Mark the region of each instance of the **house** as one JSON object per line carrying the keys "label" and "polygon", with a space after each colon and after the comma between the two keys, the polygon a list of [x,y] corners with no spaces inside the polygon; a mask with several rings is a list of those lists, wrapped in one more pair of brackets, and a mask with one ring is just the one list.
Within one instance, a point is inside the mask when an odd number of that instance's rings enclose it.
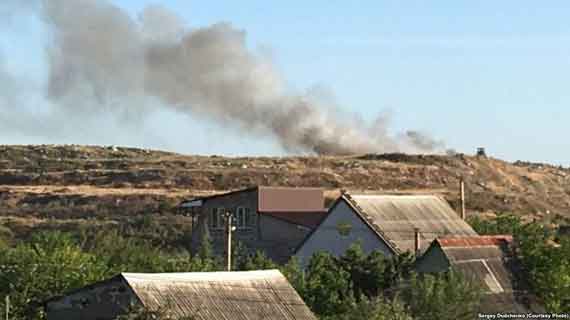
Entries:
{"label": "house", "polygon": [[320,222],[326,215],[323,190],[318,188],[292,188],[260,186],[256,187],[207,197],[195,198],[184,202],[180,205],[192,218],[193,223],[192,242],[192,249],[198,248],[204,239],[208,238],[212,243],[215,253],[222,254],[226,251],[226,214],[231,212],[234,229],[232,237],[234,241],[239,241],[252,251],[261,250],[270,258],[279,263],[288,261],[297,247],[302,241]]}
{"label": "house", "polygon": [[267,270],[265,271],[227,272],[145,274],[129,273],[122,273],[110,279],[79,289],[64,296],[49,300],[44,305],[48,320],[65,320],[72,319],[95,320],[111,320],[131,309],[138,307],[153,311],[167,310],[169,316],[176,318],[186,317],[198,320],[217,320],[221,319],[254,320],[262,319],[317,320],[288,281],[278,270]]}
{"label": "house", "polygon": [[477,282],[484,291],[479,312],[490,313],[520,313],[524,314],[544,311],[533,295],[528,293],[527,286],[522,279],[517,278],[520,273],[520,267],[513,257],[512,248],[512,236],[467,236],[469,237],[441,238],[435,239],[422,257],[417,260],[415,268],[418,273],[437,273],[454,270],[462,274],[466,279]]}
{"label": "house", "polygon": [[331,207],[327,216],[322,222],[305,240],[296,251],[296,255],[304,266],[316,251],[327,251],[336,256],[342,255],[352,244],[359,242],[366,253],[375,250],[383,252],[387,256],[397,255],[408,251],[413,253],[423,249],[420,243],[428,244],[437,237],[445,235],[466,236],[478,235],[468,224],[457,215],[445,200],[437,196],[425,195],[386,195],[354,194],[344,193]]}

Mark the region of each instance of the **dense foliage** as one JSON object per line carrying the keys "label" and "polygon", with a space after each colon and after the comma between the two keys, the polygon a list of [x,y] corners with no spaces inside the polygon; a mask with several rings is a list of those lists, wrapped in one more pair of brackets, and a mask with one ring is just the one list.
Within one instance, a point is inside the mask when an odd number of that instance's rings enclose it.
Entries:
{"label": "dense foliage", "polygon": [[[128,239],[113,231],[89,235],[74,236],[59,232],[49,232],[38,234],[28,241],[11,246],[0,246],[0,297],[3,301],[0,307],[5,308],[4,302],[7,295],[10,300],[10,319],[42,319],[41,303],[49,298],[112,276],[120,272],[177,272],[222,270],[221,258],[214,257],[207,240],[194,257],[179,253],[168,253],[144,241]],[[453,289],[464,283],[454,278],[410,278],[413,259],[407,255],[389,261],[378,251],[366,255],[358,245],[352,246],[344,256],[337,258],[325,253],[318,253],[311,260],[305,271],[294,258],[284,266],[278,266],[259,252],[251,255],[237,245],[234,260],[234,268],[241,270],[280,268],[307,303],[322,319],[334,320],[341,319],[409,319],[423,313],[423,308],[429,306],[431,314],[445,314],[446,305],[438,302],[435,297],[446,300],[447,306],[454,301],[458,307],[464,299],[471,299],[464,291]],[[127,316],[127,319],[139,319],[156,318],[156,312],[137,312]]]}
{"label": "dense foliage", "polygon": [[504,214],[492,220],[483,220],[476,217],[471,219],[471,223],[477,232],[481,234],[514,234],[517,253],[517,257],[522,264],[524,273],[521,277],[528,281],[535,293],[543,300],[548,311],[553,312],[566,313],[570,312],[570,238],[566,236],[558,236],[554,230],[549,230],[540,224],[532,223],[523,223],[520,217]]}
{"label": "dense foliage", "polygon": [[202,250],[194,257],[182,254],[166,253],[146,242],[123,237],[115,232],[94,234],[92,238],[79,237],[59,232],[45,232],[34,236],[28,241],[19,243],[14,246],[0,246],[0,308],[6,309],[6,297],[9,296],[10,312],[10,319],[34,319],[41,318],[41,304],[49,298],[109,277],[121,272],[150,272],[209,271],[219,269],[219,262],[206,251]]}
{"label": "dense foliage", "polygon": [[344,256],[336,258],[327,253],[317,253],[312,257],[305,274],[304,286],[297,288],[310,308],[325,320],[388,319],[471,319],[478,305],[480,292],[479,288],[466,281],[459,274],[449,273],[433,276],[416,276],[412,271],[413,258],[406,254],[393,259],[387,259],[380,252],[364,253],[358,243],[348,249]]}
{"label": "dense foliage", "polygon": [[[330,320],[389,319],[395,320],[424,319],[470,319],[477,309],[481,291],[455,273],[448,273],[435,276],[417,276],[412,272],[413,256],[407,255],[388,260],[379,252],[365,253],[358,244],[353,245],[342,257],[336,257],[324,252],[316,253],[303,269],[295,258],[285,265],[277,265],[260,252],[252,254],[238,242],[234,250],[233,269],[246,270],[280,268],[308,305],[322,319]],[[112,276],[120,272],[178,272],[223,270],[223,258],[214,256],[206,238],[194,257],[183,251],[166,250],[150,241],[126,237],[115,231],[103,231],[88,234],[71,234],[59,232],[40,233],[23,242],[0,241],[0,309],[5,310],[6,296],[10,301],[10,319],[42,319],[41,303],[49,298]],[[472,224],[477,231],[484,234],[515,234],[516,252],[524,268],[523,276],[552,312],[570,312],[570,239],[556,236],[553,232],[537,224],[525,224],[517,217],[502,215],[493,220],[472,219]],[[136,312],[125,319],[147,319],[150,313]],[[155,311],[149,318],[157,318]]]}

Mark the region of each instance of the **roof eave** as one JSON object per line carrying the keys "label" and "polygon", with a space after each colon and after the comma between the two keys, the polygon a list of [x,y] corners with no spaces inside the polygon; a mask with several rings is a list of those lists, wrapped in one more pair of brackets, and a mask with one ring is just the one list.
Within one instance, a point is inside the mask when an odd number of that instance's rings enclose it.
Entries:
{"label": "roof eave", "polygon": [[235,190],[223,193],[214,194],[209,196],[196,197],[182,201],[178,206],[181,207],[183,203],[200,200],[206,203],[207,200],[211,200],[211,199],[220,197],[227,196],[243,192],[247,192],[256,191],[259,189],[259,186],[255,186],[251,187],[247,187],[249,188]]}
{"label": "roof eave", "polygon": [[398,255],[404,253],[398,248],[395,245],[388,237],[380,232],[368,219],[353,202],[354,201],[350,198],[350,194],[346,193],[341,195],[340,200],[344,200],[352,209],[363,222],[383,241],[392,252],[393,254]]}

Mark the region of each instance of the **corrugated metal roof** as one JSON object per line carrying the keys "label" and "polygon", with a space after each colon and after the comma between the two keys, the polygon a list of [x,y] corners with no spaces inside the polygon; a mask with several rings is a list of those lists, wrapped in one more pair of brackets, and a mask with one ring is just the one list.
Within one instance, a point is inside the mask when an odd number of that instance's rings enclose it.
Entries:
{"label": "corrugated metal roof", "polygon": [[504,281],[502,281],[494,275],[488,264],[488,260],[480,259],[478,260],[474,260],[468,261],[461,263],[455,263],[453,267],[454,270],[459,272],[471,281],[479,284],[481,288],[488,292],[496,293],[500,293],[505,292],[505,288],[502,285]]}
{"label": "corrugated metal roof", "polygon": [[439,236],[451,235],[456,236],[476,236],[477,234],[468,224],[457,215],[445,200],[437,196],[425,195],[362,195],[344,194],[343,196],[374,229],[401,252],[414,251],[414,231],[417,227],[420,232],[423,248],[427,248],[427,244]]}
{"label": "corrugated metal roof", "polygon": [[537,301],[536,297],[528,293],[528,287],[517,276],[520,272],[520,267],[513,257],[511,245],[513,236],[496,236],[461,237],[457,238],[450,237],[438,239],[430,246],[430,250],[442,250],[451,265],[452,269],[459,272],[468,279],[479,284],[487,293],[482,300],[481,309],[484,312],[540,312],[544,311]]}
{"label": "corrugated metal roof", "polygon": [[[477,236],[479,237],[447,238],[443,238],[435,240],[438,244],[435,248],[439,247],[443,252],[452,266],[466,276],[479,282],[483,287],[488,289],[492,292],[512,291],[514,278],[512,272],[514,267],[512,257],[512,252],[509,246],[512,240],[512,236]],[[496,290],[497,283],[501,290]],[[495,283],[488,279],[496,279]]]}
{"label": "corrugated metal roof", "polygon": [[152,309],[167,308],[176,317],[191,317],[198,320],[230,319],[241,320],[266,319],[317,320],[294,289],[278,270],[268,270],[266,271],[229,272],[152,274],[122,273],[122,275],[134,291],[145,307]]}
{"label": "corrugated metal roof", "polygon": [[444,247],[442,248],[450,262],[470,260],[479,259],[494,259],[503,257],[503,253],[501,248],[497,246],[482,246],[480,247]]}
{"label": "corrugated metal roof", "polygon": [[258,211],[263,213],[264,212],[319,212],[326,211],[324,205],[324,194],[323,189],[317,188],[296,188],[274,187],[268,187],[260,186],[258,189]]}

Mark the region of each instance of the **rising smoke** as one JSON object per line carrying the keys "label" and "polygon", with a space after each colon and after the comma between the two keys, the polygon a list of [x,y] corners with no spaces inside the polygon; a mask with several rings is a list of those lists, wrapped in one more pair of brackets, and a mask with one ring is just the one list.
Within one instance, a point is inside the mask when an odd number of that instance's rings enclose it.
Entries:
{"label": "rising smoke", "polygon": [[[49,73],[46,95],[54,106],[66,114],[79,115],[84,118],[103,113],[113,114],[126,122],[132,121],[158,104],[177,111],[209,119],[229,127],[253,129],[253,134],[274,136],[286,151],[295,153],[346,154],[388,152],[434,152],[442,150],[442,144],[415,130],[393,136],[388,133],[386,118],[379,118],[369,126],[357,115],[349,115],[321,102],[308,94],[290,94],[282,77],[268,59],[253,52],[246,46],[246,33],[225,22],[189,30],[178,16],[159,6],[148,7],[135,20],[119,8],[103,0],[45,0],[35,6],[35,11],[49,28],[50,40],[47,50]],[[148,99],[155,99],[163,103],[151,105],[144,102]]]}

